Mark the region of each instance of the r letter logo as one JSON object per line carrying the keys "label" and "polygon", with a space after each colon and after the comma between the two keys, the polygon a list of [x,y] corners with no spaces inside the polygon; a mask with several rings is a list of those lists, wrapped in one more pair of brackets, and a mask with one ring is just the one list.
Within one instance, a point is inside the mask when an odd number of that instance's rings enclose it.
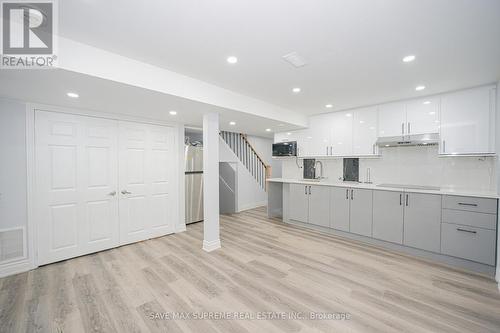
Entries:
{"label": "r letter logo", "polygon": [[36,2],[36,0],[31,2],[15,1],[2,1],[2,51],[1,68],[49,68],[54,67],[54,63],[57,58],[54,53],[55,19],[55,1],[44,1]]}

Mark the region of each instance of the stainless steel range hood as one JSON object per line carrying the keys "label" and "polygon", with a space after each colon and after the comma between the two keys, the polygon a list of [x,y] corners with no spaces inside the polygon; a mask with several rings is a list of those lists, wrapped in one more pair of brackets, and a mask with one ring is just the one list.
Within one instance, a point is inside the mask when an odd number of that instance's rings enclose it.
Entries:
{"label": "stainless steel range hood", "polygon": [[387,147],[410,146],[422,146],[437,145],[439,142],[439,134],[435,133],[431,134],[411,135],[402,136],[390,137],[379,137],[376,143],[378,147]]}

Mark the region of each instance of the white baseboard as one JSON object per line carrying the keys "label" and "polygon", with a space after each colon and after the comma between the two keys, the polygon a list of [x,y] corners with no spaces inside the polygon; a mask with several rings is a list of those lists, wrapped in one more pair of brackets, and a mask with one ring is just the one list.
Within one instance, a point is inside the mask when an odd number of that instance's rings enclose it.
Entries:
{"label": "white baseboard", "polygon": [[212,241],[208,241],[204,240],[203,243],[203,250],[207,251],[205,252],[210,252],[220,248],[221,246],[220,239],[219,239]]}
{"label": "white baseboard", "polygon": [[29,260],[21,260],[23,261],[12,262],[5,264],[0,264],[0,278],[8,276],[25,272],[35,268]]}
{"label": "white baseboard", "polygon": [[187,230],[186,228],[186,224],[181,224],[183,225],[177,225],[175,231],[175,233],[178,233],[183,232]]}
{"label": "white baseboard", "polygon": [[262,201],[260,202],[252,203],[239,206],[238,208],[238,212],[241,212],[247,210],[253,209],[259,207],[265,206],[267,205],[267,201]]}

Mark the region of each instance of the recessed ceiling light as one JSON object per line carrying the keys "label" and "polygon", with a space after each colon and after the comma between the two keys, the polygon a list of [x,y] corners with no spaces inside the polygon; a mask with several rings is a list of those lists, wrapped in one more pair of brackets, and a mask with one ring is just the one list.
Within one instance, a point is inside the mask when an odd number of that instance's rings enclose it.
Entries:
{"label": "recessed ceiling light", "polygon": [[435,113],[436,112],[433,111],[429,112],[429,115],[435,115]]}
{"label": "recessed ceiling light", "polygon": [[238,58],[234,56],[230,56],[227,58],[227,62],[231,64],[236,64],[238,62]]}
{"label": "recessed ceiling light", "polygon": [[365,122],[362,120],[360,120],[359,123],[362,124]]}
{"label": "recessed ceiling light", "polygon": [[327,108],[331,108],[334,106],[331,104],[326,104],[325,107]]}
{"label": "recessed ceiling light", "polygon": [[423,103],[424,105],[428,105],[431,104],[431,101],[424,101]]}
{"label": "recessed ceiling light", "polygon": [[68,92],[67,95],[69,97],[73,98],[77,98],[80,96],[76,93],[72,92]]}
{"label": "recessed ceiling light", "polygon": [[301,92],[301,88],[297,87],[296,87],[291,90],[295,93],[300,93]]}
{"label": "recessed ceiling light", "polygon": [[288,132],[287,135],[289,136],[293,133]]}
{"label": "recessed ceiling light", "polygon": [[406,56],[402,59],[404,63],[405,62],[406,63],[414,61],[416,58],[416,56],[414,55],[410,55]]}
{"label": "recessed ceiling light", "polygon": [[426,87],[424,85],[420,85],[416,87],[415,90],[417,91],[421,91],[425,89]]}
{"label": "recessed ceiling light", "polygon": [[344,116],[348,117],[352,117],[352,114],[350,113],[348,113]]}
{"label": "recessed ceiling light", "polygon": [[168,112],[170,113],[168,114],[172,115],[176,115],[177,113],[177,111],[172,111],[174,110]]}
{"label": "recessed ceiling light", "polygon": [[391,145],[387,144],[386,143],[385,147],[389,147]]}
{"label": "recessed ceiling light", "polygon": [[231,121],[230,120],[229,125],[233,126],[237,124],[235,123],[237,122]]}
{"label": "recessed ceiling light", "polygon": [[264,130],[267,132],[270,132],[271,130],[272,129],[268,128]]}

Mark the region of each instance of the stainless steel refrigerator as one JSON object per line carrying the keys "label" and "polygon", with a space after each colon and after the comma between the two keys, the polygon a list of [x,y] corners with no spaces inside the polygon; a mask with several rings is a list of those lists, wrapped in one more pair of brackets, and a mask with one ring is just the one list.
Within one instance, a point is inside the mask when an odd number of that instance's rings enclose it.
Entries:
{"label": "stainless steel refrigerator", "polygon": [[203,147],[200,145],[186,144],[185,149],[185,194],[186,198],[185,203],[185,214],[186,224],[202,221],[203,219]]}

